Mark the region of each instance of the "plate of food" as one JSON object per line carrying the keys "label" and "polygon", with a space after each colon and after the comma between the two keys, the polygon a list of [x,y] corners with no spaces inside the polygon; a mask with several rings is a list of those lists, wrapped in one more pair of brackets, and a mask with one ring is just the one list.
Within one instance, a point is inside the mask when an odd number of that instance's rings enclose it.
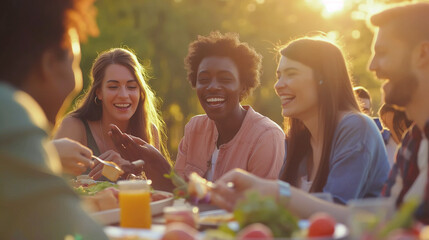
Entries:
{"label": "plate of food", "polygon": [[[151,212],[152,216],[160,214],[163,212],[164,207],[172,205],[174,200],[172,194],[168,192],[154,190],[151,195],[151,204],[150,202]],[[112,224],[119,223],[120,215],[120,210],[121,209],[117,208],[110,209],[101,211],[92,212],[91,215],[94,218],[100,223],[106,225]]]}
{"label": "plate of food", "polygon": [[343,223],[337,223],[330,215],[321,213],[318,217],[316,215],[308,220],[300,220],[282,205],[277,202],[274,198],[262,196],[256,192],[248,192],[245,198],[238,202],[232,214],[222,210],[210,211],[200,216],[200,224],[208,226],[212,226],[218,229],[210,229],[205,232],[208,239],[245,239],[257,236],[261,237],[264,236],[268,239],[298,239],[302,240],[309,239],[316,239],[320,240],[331,239],[345,239],[348,235],[348,229]]}
{"label": "plate of food", "polygon": [[202,212],[199,213],[199,219],[198,221],[200,228],[216,228],[220,226],[220,224],[227,223],[235,221],[233,213],[228,212],[222,209],[217,209],[219,210],[214,210]]}
{"label": "plate of food", "polygon": [[108,238],[112,240],[132,240],[130,239],[137,240],[156,240],[161,239],[164,234],[167,228],[163,225],[156,225],[152,224],[151,229],[145,229],[125,228],[113,226],[108,226],[104,228],[104,231]]}
{"label": "plate of food", "polygon": [[[83,176],[72,182],[73,189],[82,197],[84,207],[91,215],[95,219],[102,224],[110,224],[119,223],[119,216],[120,212],[119,207],[119,192],[117,184],[111,182],[99,181],[94,181]],[[151,209],[151,214],[154,215],[161,214],[164,207],[172,205],[174,200],[173,198],[173,194],[168,192],[155,190],[151,192],[151,201],[150,205]]]}

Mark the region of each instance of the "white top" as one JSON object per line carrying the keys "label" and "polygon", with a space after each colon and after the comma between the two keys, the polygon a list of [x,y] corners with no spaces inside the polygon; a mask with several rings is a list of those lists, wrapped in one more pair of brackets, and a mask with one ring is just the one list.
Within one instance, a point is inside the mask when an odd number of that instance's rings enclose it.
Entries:
{"label": "white top", "polygon": [[419,150],[418,152],[417,161],[419,169],[419,174],[418,176],[404,198],[406,200],[410,198],[418,198],[420,201],[423,197],[425,187],[427,182],[428,162],[428,143],[429,145],[428,139],[426,139],[423,135],[423,138],[420,144]]}
{"label": "white top", "polygon": [[390,135],[388,142],[385,146],[386,146],[387,156],[388,156],[388,160],[390,167],[392,167],[395,161],[396,152],[397,148],[397,145],[393,139],[392,135],[391,137]]}
{"label": "white top", "polygon": [[213,177],[217,160],[219,151],[219,150],[216,146],[216,148],[212,154],[211,161],[211,168],[207,171],[206,178],[207,180],[212,181],[213,179]]}

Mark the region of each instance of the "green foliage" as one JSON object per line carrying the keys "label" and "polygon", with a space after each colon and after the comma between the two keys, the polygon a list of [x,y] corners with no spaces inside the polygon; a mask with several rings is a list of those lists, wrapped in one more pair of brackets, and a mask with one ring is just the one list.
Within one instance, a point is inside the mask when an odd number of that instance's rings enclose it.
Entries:
{"label": "green foliage", "polygon": [[393,230],[403,228],[403,229],[407,229],[411,228],[414,222],[414,214],[416,210],[419,205],[419,201],[416,199],[410,199],[402,204],[400,208],[395,214],[391,220],[379,231],[377,239],[381,239],[386,238]]}
{"label": "green foliage", "polygon": [[171,180],[173,184],[176,188],[173,191],[173,192],[175,199],[181,198],[185,198],[186,200],[189,196],[188,191],[188,183],[181,177],[172,169],[170,173],[168,174],[164,174],[164,178],[165,177]]}
{"label": "green foliage", "polygon": [[283,206],[277,203],[274,198],[268,197],[264,197],[255,192],[248,192],[244,200],[238,203],[234,211],[234,217],[239,224],[241,229],[253,223],[261,223],[270,228],[273,233],[274,237],[290,237],[295,231],[299,230],[298,223],[298,219],[294,216]]}
{"label": "green foliage", "polygon": [[76,188],[74,188],[75,192],[80,195],[84,195],[91,196],[102,190],[103,190],[109,187],[113,187],[117,188],[118,187],[117,184],[105,181],[106,182],[99,182],[94,185],[88,186],[89,187],[84,187],[80,186]]}

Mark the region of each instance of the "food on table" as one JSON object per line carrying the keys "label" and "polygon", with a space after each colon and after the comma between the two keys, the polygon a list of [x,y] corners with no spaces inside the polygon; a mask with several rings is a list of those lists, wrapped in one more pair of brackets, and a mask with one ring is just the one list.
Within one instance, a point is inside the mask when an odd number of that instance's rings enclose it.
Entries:
{"label": "food on table", "polygon": [[256,192],[248,192],[243,200],[237,203],[234,213],[234,217],[239,224],[241,229],[245,228],[245,227],[254,223],[262,223],[271,229],[274,237],[291,237],[293,233],[299,230],[298,223],[298,219],[289,212],[284,206],[280,204],[272,197],[265,197]]}
{"label": "food on table", "polygon": [[109,187],[96,193],[93,195],[83,196],[82,198],[84,203],[84,207],[90,212],[94,212],[101,211],[118,208],[119,204],[118,199],[118,191],[117,189],[113,187]]}
{"label": "food on table", "polygon": [[429,224],[428,226],[424,226],[421,230],[419,234],[420,239],[429,239]]}
{"label": "food on table", "polygon": [[204,240],[233,239],[251,239],[252,236],[260,236],[264,239],[298,237],[300,240],[303,236],[298,224],[298,219],[291,214],[284,206],[280,204],[272,197],[265,197],[256,192],[248,192],[244,198],[237,204],[233,214],[238,226],[232,223],[222,223],[218,229],[208,231]]}
{"label": "food on table", "polygon": [[172,223],[179,222],[184,223],[191,227],[196,228],[198,227],[198,214],[199,210],[198,207],[194,207],[183,205],[185,206],[175,206],[165,207],[163,211],[164,211],[164,217],[167,225],[171,224]]}
{"label": "food on table", "polygon": [[188,190],[188,192],[190,196],[196,198],[197,200],[204,199],[208,194],[211,188],[213,188],[213,183],[203,178],[199,175],[194,172],[189,175]]}
{"label": "food on table", "polygon": [[170,193],[164,193],[158,192],[154,191],[156,192],[151,192],[151,202],[154,202],[162,200],[168,198],[172,197],[172,194]]}
{"label": "food on table", "polygon": [[153,238],[149,238],[136,236],[126,236],[118,238],[114,238],[111,240],[154,240]]}
{"label": "food on table", "polygon": [[76,180],[71,180],[71,184],[73,187],[77,187],[82,186],[87,187],[91,185],[95,185],[97,183],[92,178],[87,175],[81,175],[76,177]]}
{"label": "food on table", "polygon": [[379,239],[384,238],[389,235],[389,233],[397,229],[403,228],[404,229],[410,229],[413,227],[414,221],[414,214],[419,205],[419,201],[416,199],[408,199],[410,200],[404,202],[399,209],[392,218],[391,220],[384,224],[384,227],[380,230],[379,230],[377,234],[373,234],[376,236],[374,239],[377,238]]}
{"label": "food on table", "polygon": [[210,189],[214,187],[213,183],[201,177],[195,172],[191,173],[188,177],[189,181],[187,182],[181,177],[176,174],[174,170],[172,170],[169,175],[165,175],[165,177],[169,178],[176,187],[173,191],[176,198],[184,198],[191,202],[198,203],[206,203],[210,202]]}
{"label": "food on table", "polygon": [[222,213],[224,214],[219,214],[204,216],[200,217],[199,221],[201,225],[202,224],[217,225],[218,225],[222,223],[230,222],[235,220],[234,217],[235,216],[231,213]]}
{"label": "food on table", "polygon": [[[87,185],[86,183],[82,184],[78,183],[78,180],[72,182],[73,187],[74,185],[74,190],[77,194],[82,196],[83,202],[85,207],[88,211],[93,212],[101,211],[115,208],[119,208],[118,195],[118,188],[117,184],[106,181],[100,182],[95,182],[95,184]],[[167,198],[171,197],[171,194],[163,193],[154,191],[156,192],[151,192],[151,202],[159,201]]]}
{"label": "food on table", "polygon": [[84,184],[74,185],[74,191],[80,195],[82,195],[89,196],[94,195],[99,192],[109,187],[112,187],[117,188],[117,185],[113,183],[105,181],[101,182],[95,182],[95,183],[90,185]]}
{"label": "food on table", "polygon": [[[113,182],[116,182],[123,173],[124,175],[124,171],[121,169],[119,167],[116,163],[112,162],[108,162],[111,163],[109,165],[103,164],[102,175],[104,176],[108,179]],[[107,162],[106,160],[105,162]]]}
{"label": "food on table", "polygon": [[336,221],[333,217],[326,213],[322,212],[318,212],[314,214],[309,218],[309,222],[310,224],[308,230],[308,237],[330,237],[334,235],[335,229]]}
{"label": "food on table", "polygon": [[178,223],[174,223],[167,225],[165,233],[161,239],[164,240],[196,240],[198,235],[198,231],[191,227],[186,224],[177,222]]}
{"label": "food on table", "polygon": [[271,240],[273,239],[273,235],[271,229],[266,226],[262,224],[258,223],[254,223],[250,225],[249,225],[240,231],[237,235],[237,239],[240,240],[249,240],[253,239],[264,240]]}
{"label": "food on table", "polygon": [[83,185],[77,186],[79,187],[74,187],[75,192],[82,196],[83,204],[86,210],[90,212],[94,212],[106,210],[111,209],[118,208],[118,194],[117,185],[113,183],[109,182],[95,182],[97,183],[87,186]]}
{"label": "food on table", "polygon": [[170,173],[168,174],[164,174],[164,178],[165,177],[171,180],[173,184],[176,188],[173,191],[175,198],[183,198],[187,199],[189,197],[188,192],[188,183],[181,177],[172,169]]}
{"label": "food on table", "polygon": [[[361,236],[368,240],[391,239],[418,239],[422,227],[421,223],[414,220],[414,216],[415,212],[419,205],[420,201],[416,199],[411,198],[404,202],[402,204],[398,211],[395,212],[393,217],[386,222],[381,219],[376,218],[374,222],[371,226],[366,228],[359,232],[355,233],[357,236]],[[420,239],[426,239],[425,237]]]}
{"label": "food on table", "polygon": [[419,238],[419,234],[415,232],[409,230],[403,229],[396,229],[389,233],[388,237],[385,239],[390,240],[417,240],[422,239],[424,240],[428,238]]}
{"label": "food on table", "polygon": [[222,231],[223,230],[213,229],[208,229],[210,230],[206,230],[203,240],[236,240],[235,236],[230,234],[230,233]]}

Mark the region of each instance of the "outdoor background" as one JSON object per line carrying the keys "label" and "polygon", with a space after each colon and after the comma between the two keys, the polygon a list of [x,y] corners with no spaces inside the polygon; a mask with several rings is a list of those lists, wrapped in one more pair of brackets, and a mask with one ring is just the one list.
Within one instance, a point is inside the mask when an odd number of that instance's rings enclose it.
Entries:
{"label": "outdoor background", "polygon": [[373,74],[367,71],[368,60],[371,54],[370,48],[372,39],[372,32],[368,29],[366,20],[369,15],[382,9],[384,3],[400,2],[402,1],[366,0],[99,0],[95,3],[98,8],[98,22],[101,34],[82,45],[82,60],[81,65],[84,77],[84,92],[89,83],[89,72],[93,61],[99,52],[114,47],[125,47],[133,49],[150,74],[149,85],[153,88],[161,102],[160,109],[167,126],[168,147],[174,161],[177,150],[177,146],[183,134],[184,126],[192,116],[204,113],[194,92],[187,80],[183,60],[187,53],[188,44],[200,35],[205,35],[215,30],[222,32],[236,32],[240,34],[240,39],[247,42],[263,55],[263,73],[261,79],[261,86],[242,104],[250,104],[257,111],[271,118],[281,126],[282,122],[280,101],[276,95],[273,88],[276,78],[277,56],[274,48],[297,37],[316,33],[320,31],[326,33],[329,38],[337,41],[343,49],[349,61],[351,73],[355,86],[360,85],[365,87],[371,92],[373,104],[373,115],[376,115],[381,102],[380,82],[374,78]]}

